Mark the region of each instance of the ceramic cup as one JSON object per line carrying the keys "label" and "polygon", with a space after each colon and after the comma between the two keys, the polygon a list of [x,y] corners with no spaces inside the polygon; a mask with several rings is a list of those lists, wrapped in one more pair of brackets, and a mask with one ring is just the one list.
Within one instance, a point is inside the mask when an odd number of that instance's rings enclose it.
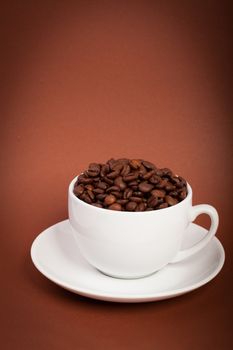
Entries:
{"label": "ceramic cup", "polygon": [[[73,233],[78,245],[79,250],[85,259],[93,266],[105,274],[113,277],[124,278],[139,278],[150,274],[161,269],[169,263],[175,263],[187,258],[204,248],[209,242],[215,234],[218,226],[218,214],[215,208],[206,204],[192,206],[192,189],[188,184],[188,195],[184,200],[173,206],[158,210],[143,212],[122,212],[99,208],[88,204],[77,198],[73,193],[74,184],[77,180],[77,177],[70,183],[68,196],[69,218]],[[203,239],[188,249],[181,250],[181,246],[187,229],[190,223],[199,215],[205,213],[211,217],[211,225],[209,231]]]}

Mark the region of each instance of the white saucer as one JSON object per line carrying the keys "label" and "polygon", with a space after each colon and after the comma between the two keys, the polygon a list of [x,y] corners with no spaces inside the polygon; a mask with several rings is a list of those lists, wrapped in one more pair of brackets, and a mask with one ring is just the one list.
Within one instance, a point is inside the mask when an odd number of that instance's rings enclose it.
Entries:
{"label": "white saucer", "polygon": [[[88,264],[80,254],[71,232],[71,228],[68,219],[50,227],[40,234],[34,241],[31,248],[31,256],[34,264],[41,273],[58,285],[75,293],[96,299],[118,302],[140,302],[160,300],[177,296],[191,291],[198,288],[213,279],[220,271],[224,263],[225,256],[223,247],[216,237],[200,252],[182,262],[167,265],[166,267],[152,275],[140,279],[128,280],[118,279],[109,277],[103,274]],[[207,231],[203,228],[195,224],[191,224],[187,232],[185,241],[182,248],[187,248],[202,238]]]}

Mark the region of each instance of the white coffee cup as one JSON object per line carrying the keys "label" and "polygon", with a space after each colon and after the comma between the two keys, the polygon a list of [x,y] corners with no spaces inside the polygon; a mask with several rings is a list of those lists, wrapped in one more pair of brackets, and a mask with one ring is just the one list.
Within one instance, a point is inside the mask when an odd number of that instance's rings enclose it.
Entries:
{"label": "white coffee cup", "polygon": [[[86,203],[76,197],[73,193],[74,184],[77,180],[77,177],[70,183],[68,196],[69,218],[73,233],[78,245],[80,251],[84,258],[93,266],[105,274],[115,277],[122,278],[139,278],[150,274],[161,269],[168,264],[180,261],[194,254],[204,248],[210,241],[217,231],[219,221],[217,212],[215,208],[206,204],[192,206],[192,189],[188,184],[188,195],[184,200],[173,206],[164,209],[142,212],[123,212],[99,208]],[[200,241],[190,248],[184,250],[180,250],[187,229],[190,223],[199,215],[205,213],[211,217],[211,226],[205,237]]]}

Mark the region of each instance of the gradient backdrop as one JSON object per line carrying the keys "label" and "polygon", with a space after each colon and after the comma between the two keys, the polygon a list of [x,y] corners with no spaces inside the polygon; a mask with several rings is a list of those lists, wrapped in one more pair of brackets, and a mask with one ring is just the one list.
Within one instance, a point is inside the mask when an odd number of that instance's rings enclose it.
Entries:
{"label": "gradient backdrop", "polygon": [[[231,221],[232,185],[232,58],[230,29],[232,22],[232,10],[229,1],[3,1],[1,5],[0,51],[1,67],[1,180],[2,184],[1,219],[1,278],[0,301],[1,334],[0,345],[3,350],[90,349],[128,350],[135,349],[151,350],[229,349],[232,345],[232,229]],[[170,167],[189,181],[194,189],[194,204],[210,203],[218,209],[220,216],[218,236],[226,249],[226,263],[221,273],[209,284],[194,292],[172,300],[138,305],[124,305],[93,301],[62,290],[39,274],[31,262],[29,252],[32,241],[45,228],[67,217],[67,188],[69,181],[92,161],[103,162],[111,157],[137,157],[149,159],[162,167]],[[203,217],[198,222],[208,227],[209,221]]]}

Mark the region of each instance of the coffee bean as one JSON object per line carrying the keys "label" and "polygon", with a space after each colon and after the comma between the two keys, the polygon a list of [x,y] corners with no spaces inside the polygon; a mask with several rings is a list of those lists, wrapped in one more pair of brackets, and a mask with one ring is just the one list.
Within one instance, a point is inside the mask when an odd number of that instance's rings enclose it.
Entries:
{"label": "coffee bean", "polygon": [[123,198],[126,199],[130,198],[132,196],[133,190],[129,188],[126,188],[123,194]]}
{"label": "coffee bean", "polygon": [[130,200],[126,199],[117,199],[117,201],[116,202],[122,205],[124,205]]}
{"label": "coffee bean", "polygon": [[82,196],[82,200],[89,204],[93,203],[92,202],[92,201],[88,194],[86,193],[85,192]]}
{"label": "coffee bean", "polygon": [[125,165],[119,162],[117,162],[112,166],[112,170],[115,171],[119,172],[119,174],[122,169],[123,167]]}
{"label": "coffee bean", "polygon": [[133,196],[139,197],[143,197],[143,193],[139,191],[134,191],[133,194]]}
{"label": "coffee bean", "polygon": [[139,174],[142,178],[143,176],[143,175],[147,173],[147,170],[143,165],[142,163],[139,168]]}
{"label": "coffee bean", "polygon": [[99,182],[98,184],[97,182],[97,187],[102,189],[105,190],[109,187],[108,186],[105,182]]}
{"label": "coffee bean", "polygon": [[116,170],[113,171],[108,174],[107,173],[107,178],[111,179],[115,179],[119,174],[120,172]]}
{"label": "coffee bean", "polygon": [[92,178],[88,178],[83,175],[80,175],[78,178],[78,183],[87,184],[89,184],[93,182],[93,179]]}
{"label": "coffee bean", "polygon": [[113,194],[116,198],[120,199],[118,198],[122,198],[122,193],[117,191],[112,191],[111,194]]}
{"label": "coffee bean", "polygon": [[108,193],[114,191],[120,191],[120,187],[116,186],[112,186],[108,188],[107,187],[106,193]]}
{"label": "coffee bean", "polygon": [[166,197],[165,195],[165,200],[168,205],[171,206],[172,206],[178,203],[178,200],[177,199],[172,197],[168,195]]}
{"label": "coffee bean", "polygon": [[109,172],[110,168],[109,164],[103,164],[101,168],[100,175],[102,177],[103,177]]}
{"label": "coffee bean", "polygon": [[134,197],[132,196],[128,199],[131,201],[138,203],[142,202],[142,198],[138,197]]}
{"label": "coffee bean", "polygon": [[116,179],[115,177],[114,184],[120,188],[120,190],[124,190],[127,186],[125,182],[123,180],[122,176],[118,176]]}
{"label": "coffee bean", "polygon": [[176,187],[172,184],[173,183],[168,182],[165,187],[166,191],[171,191],[175,190]]}
{"label": "coffee bean", "polygon": [[111,210],[121,211],[122,209],[121,204],[118,203],[114,203],[112,204],[107,208]]}
{"label": "coffee bean", "polygon": [[94,201],[95,197],[94,193],[90,190],[87,190],[87,192],[91,200]]}
{"label": "coffee bean", "polygon": [[116,200],[116,197],[114,195],[110,194],[111,195],[107,195],[104,199],[104,203],[108,205],[109,205],[113,204]]}
{"label": "coffee bean", "polygon": [[76,196],[81,196],[79,195],[83,194],[84,190],[84,186],[81,184],[79,185],[75,187],[74,186],[74,191],[73,191]]}
{"label": "coffee bean", "polygon": [[153,174],[154,176],[155,170],[152,170],[146,173],[142,176],[144,180],[146,180],[150,179]]}
{"label": "coffee bean", "polygon": [[128,164],[124,164],[123,168],[121,172],[122,177],[123,176],[127,176],[130,172],[131,170],[129,165]]}
{"label": "coffee bean", "polygon": [[151,194],[155,197],[161,198],[165,197],[166,193],[164,190],[154,189],[155,190],[151,191]]}
{"label": "coffee bean", "polygon": [[105,192],[104,189],[99,188],[95,188],[94,190],[93,188],[93,193],[98,194],[103,194]]}
{"label": "coffee bean", "polygon": [[106,177],[105,178],[104,176],[103,181],[109,185],[113,185],[114,183],[114,181]]}
{"label": "coffee bean", "polygon": [[179,194],[179,198],[182,200],[184,200],[186,198],[187,194],[187,193],[185,190],[183,191]]}
{"label": "coffee bean", "polygon": [[95,172],[91,170],[87,170],[86,173],[88,176],[92,177],[96,177],[99,173],[100,172]]}
{"label": "coffee bean", "polygon": [[141,161],[137,159],[134,159],[130,161],[129,164],[130,165],[132,169],[138,169],[140,167],[141,163]]}
{"label": "coffee bean", "polygon": [[137,204],[138,203],[134,202],[131,201],[127,203],[126,206],[126,210],[130,211],[134,211],[136,209],[137,205]]}
{"label": "coffee bean", "polygon": [[156,197],[152,196],[148,199],[147,204],[148,202],[148,207],[152,207],[152,208],[156,206],[158,203],[158,199]]}
{"label": "coffee bean", "polygon": [[150,192],[153,188],[154,186],[153,185],[146,182],[143,182],[139,184],[139,189],[140,191],[145,193]]}
{"label": "coffee bean", "polygon": [[94,187],[94,186],[90,184],[86,184],[88,185],[85,185],[85,189],[92,191],[93,191]]}
{"label": "coffee bean", "polygon": [[99,208],[104,208],[102,207],[104,206],[99,203],[92,203],[92,205]]}
{"label": "coffee bean", "polygon": [[131,173],[123,177],[123,179],[125,182],[129,182],[138,178],[138,172],[134,172],[136,173]]}
{"label": "coffee bean", "polygon": [[148,169],[155,169],[156,167],[153,163],[146,161],[144,161],[142,162],[144,166]]}
{"label": "coffee bean", "polygon": [[156,188],[162,189],[160,188],[165,188],[168,182],[168,180],[166,179],[162,179],[157,185],[156,183]]}
{"label": "coffee bean", "polygon": [[106,196],[106,194],[104,193],[102,194],[97,194],[96,197],[98,200],[104,200]]}
{"label": "coffee bean", "polygon": [[167,208],[168,206],[168,204],[167,203],[163,203],[159,205],[158,208],[159,209]]}
{"label": "coffee bean", "polygon": [[147,208],[146,207],[145,203],[142,202],[138,204],[136,208],[136,211],[143,211]]}
{"label": "coffee bean", "polygon": [[153,184],[157,184],[161,181],[161,177],[160,177],[156,175],[152,175],[149,180],[149,182]]}

